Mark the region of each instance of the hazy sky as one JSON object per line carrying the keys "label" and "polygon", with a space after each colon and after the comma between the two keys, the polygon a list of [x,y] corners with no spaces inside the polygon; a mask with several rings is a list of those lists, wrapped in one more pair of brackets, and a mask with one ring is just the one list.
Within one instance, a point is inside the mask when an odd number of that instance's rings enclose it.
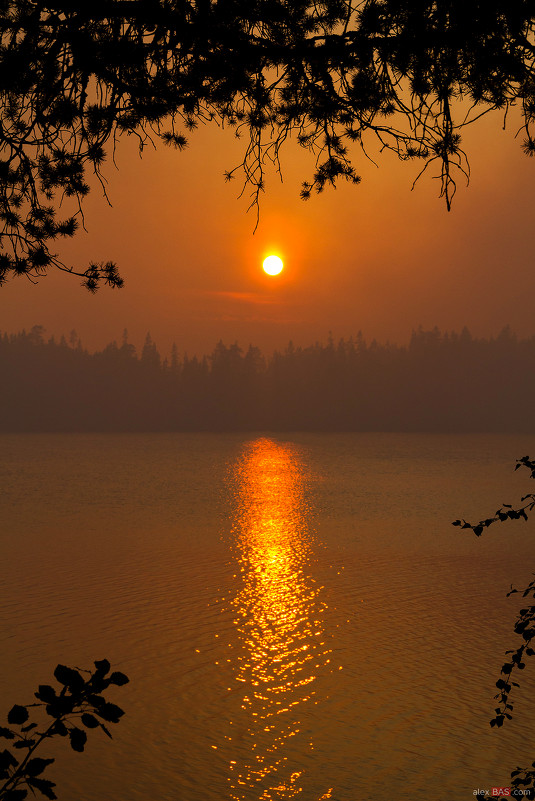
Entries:
{"label": "hazy sky", "polygon": [[[299,200],[300,182],[312,175],[314,159],[291,144],[283,154],[283,185],[274,171],[269,174],[256,233],[254,211],[247,214],[248,196],[238,199],[241,178],[225,184],[222,173],[239,162],[243,143],[235,141],[231,132],[211,127],[196,131],[182,154],[162,146],[138,156],[134,139],[122,141],[116,155],[117,171],[109,159],[106,171],[111,209],[97,187],[90,196],[85,211],[87,233],[82,232],[59,253],[67,260],[86,266],[89,261],[116,260],[125,279],[124,290],[101,289],[94,297],[80,287],[79,279],[55,273],[33,285],[21,278],[0,289],[0,330],[13,332],[39,323],[56,335],[75,329],[90,350],[120,337],[125,326],[134,344],[141,344],[148,330],[164,354],[175,341],[181,352],[208,352],[218,339],[257,344],[266,350],[285,345],[290,338],[301,345],[326,339],[330,330],[336,339],[362,331],[366,338],[405,343],[418,325],[459,330],[466,324],[475,335],[490,336],[509,323],[521,336],[535,335],[533,230],[535,162],[522,154],[512,128],[504,134],[496,117],[477,126],[465,139],[473,173],[468,189],[461,183],[450,214],[439,197],[439,182],[429,175],[410,192],[418,163],[398,164],[392,156],[381,157],[378,169],[357,153],[357,164],[364,181],[357,187],[342,184],[306,202]],[[284,274],[273,279],[262,274],[261,261],[269,252],[277,252],[285,261]]]}

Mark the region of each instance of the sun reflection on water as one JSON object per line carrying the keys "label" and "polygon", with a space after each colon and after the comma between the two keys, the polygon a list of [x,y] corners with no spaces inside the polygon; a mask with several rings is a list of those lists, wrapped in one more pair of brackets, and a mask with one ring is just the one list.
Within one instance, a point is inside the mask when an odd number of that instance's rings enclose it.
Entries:
{"label": "sun reflection on water", "polygon": [[[232,758],[228,761],[230,796],[234,801],[289,799],[300,794],[306,766],[313,757],[314,714],[310,711],[318,704],[316,685],[319,674],[329,669],[330,651],[325,642],[321,618],[326,605],[320,600],[321,588],[308,573],[311,554],[310,509],[308,501],[304,466],[294,446],[279,444],[264,438],[248,444],[234,467],[233,474],[237,506],[232,532],[240,571],[238,589],[232,602],[239,645],[232,666],[235,680],[241,685],[241,725],[236,721],[231,723],[232,736],[226,738],[232,746]],[[322,788],[321,799],[331,798],[331,789]]]}

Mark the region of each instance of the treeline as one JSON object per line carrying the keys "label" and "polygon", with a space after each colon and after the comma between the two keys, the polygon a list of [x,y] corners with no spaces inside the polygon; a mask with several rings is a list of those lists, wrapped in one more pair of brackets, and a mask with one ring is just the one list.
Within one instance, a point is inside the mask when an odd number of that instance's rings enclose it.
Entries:
{"label": "treeline", "polygon": [[211,354],[202,358],[181,356],[174,345],[170,359],[162,359],[149,334],[139,354],[125,332],[121,343],[112,342],[100,352],[88,353],[74,331],[68,340],[46,339],[44,329],[37,325],[29,332],[0,335],[0,430],[5,432],[88,431],[247,431],[251,430],[501,432],[530,432],[535,430],[535,338],[519,340],[508,326],[494,339],[474,339],[466,328],[459,334],[419,330],[413,333],[408,347],[367,341],[361,336],[298,348],[291,344],[267,358],[258,348],[218,343]]}

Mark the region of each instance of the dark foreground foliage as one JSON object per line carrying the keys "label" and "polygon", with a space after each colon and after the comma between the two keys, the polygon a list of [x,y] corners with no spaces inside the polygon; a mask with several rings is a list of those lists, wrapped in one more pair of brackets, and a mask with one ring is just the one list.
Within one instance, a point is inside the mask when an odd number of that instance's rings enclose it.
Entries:
{"label": "dark foreground foliage", "polygon": [[[67,739],[73,751],[84,752],[88,730],[99,728],[111,739],[108,724],[119,722],[124,713],[120,707],[106,700],[103,694],[111,685],[122,686],[130,681],[124,673],[117,671],[111,672],[109,660],[95,661],[93,671],[70,668],[60,664],[55,669],[54,676],[60,687],[40,684],[35,696],[39,703],[13,706],[7,716],[7,726],[0,727],[0,737],[9,746],[0,751],[0,797],[0,801],[23,801],[30,791],[34,796],[37,792],[49,799],[56,799],[55,782],[43,777],[43,772],[56,760],[35,755],[36,750],[44,743],[57,736]],[[30,716],[35,708],[42,708],[49,720],[38,722],[32,721]]]}
{"label": "dark foreground foliage", "polygon": [[[524,589],[511,588],[507,596],[518,593],[527,601],[519,611],[513,630],[521,639],[520,644],[506,652],[507,661],[502,665],[500,678],[495,682],[498,692],[495,698],[498,702],[494,716],[490,721],[491,727],[503,727],[505,720],[512,720],[514,707],[510,697],[514,688],[520,687],[518,681],[513,680],[526,666],[526,659],[535,655],[535,649],[532,644],[535,639],[535,579],[532,579]],[[529,513],[535,508],[535,493],[528,493],[521,498],[519,503],[514,505],[504,504],[491,516],[476,523],[470,523],[463,519],[459,519],[453,522],[454,526],[472,530],[479,537],[491,525],[497,522],[501,523],[513,520],[528,520]],[[513,796],[535,799],[535,761],[529,768],[518,767],[511,772],[511,786],[513,790]],[[528,456],[524,456],[517,461],[515,469],[524,468],[528,470],[531,478],[535,479],[535,461]],[[503,799],[509,796],[498,796]]]}
{"label": "dark foreground foliage", "polygon": [[438,178],[448,209],[459,177],[468,179],[469,170],[461,136],[464,127],[495,110],[501,127],[513,105],[518,110],[511,131],[523,130],[521,141],[526,154],[534,154],[535,87],[534,10],[529,0],[227,0],[91,0],[0,0],[0,283],[20,274],[34,280],[54,267],[79,274],[91,292],[102,282],[118,287],[123,283],[113,262],[91,263],[86,269],[64,265],[55,250],[60,239],[74,235],[82,220],[82,207],[92,175],[104,188],[103,165],[123,134],[136,136],[140,147],[158,140],[181,150],[187,144],[186,135],[201,123],[211,121],[234,128],[245,139],[241,170],[254,204],[264,187],[266,160],[279,164],[280,149],[290,138],[312,152],[315,168],[301,189],[304,199],[341,179],[360,183],[353,161],[386,151],[419,164],[415,174],[430,168]]}

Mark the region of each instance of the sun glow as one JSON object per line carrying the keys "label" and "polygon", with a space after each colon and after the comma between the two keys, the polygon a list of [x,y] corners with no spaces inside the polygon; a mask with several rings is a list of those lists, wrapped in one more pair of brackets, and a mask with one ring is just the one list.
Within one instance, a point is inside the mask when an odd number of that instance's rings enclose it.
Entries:
{"label": "sun glow", "polygon": [[265,273],[272,276],[280,274],[283,268],[283,262],[281,258],[275,255],[269,255],[263,262],[263,269]]}

